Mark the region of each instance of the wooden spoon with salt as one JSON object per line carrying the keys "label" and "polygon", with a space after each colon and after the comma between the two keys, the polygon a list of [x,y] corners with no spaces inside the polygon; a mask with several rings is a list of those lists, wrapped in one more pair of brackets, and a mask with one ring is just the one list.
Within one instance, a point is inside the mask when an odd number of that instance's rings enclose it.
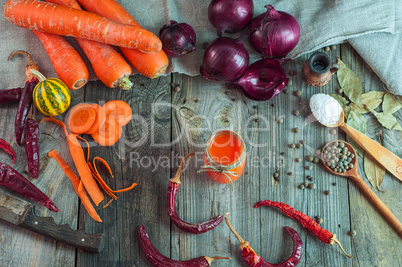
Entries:
{"label": "wooden spoon with salt", "polygon": [[[363,192],[390,223],[391,223],[393,227],[397,230],[398,234],[402,236],[402,224],[395,216],[378,197],[366,183],[358,173],[358,158],[355,149],[348,143],[344,141],[340,140],[335,140],[337,141],[332,141],[326,144],[322,151],[321,157],[324,165],[327,170],[335,175],[344,176],[354,181]],[[351,162],[354,166],[350,169],[349,169],[344,173],[340,172],[336,172],[328,166],[324,157],[324,153],[328,146],[333,146],[335,142],[341,143],[342,142],[354,156]]]}
{"label": "wooden spoon with salt", "polygon": [[[397,156],[388,150],[380,144],[376,142],[364,134],[355,129],[344,122],[344,113],[342,109],[339,119],[337,123],[332,125],[322,124],[327,127],[339,127],[349,136],[361,147],[367,152],[399,180],[402,181],[402,159]],[[316,116],[313,111],[313,116],[317,117]]]}

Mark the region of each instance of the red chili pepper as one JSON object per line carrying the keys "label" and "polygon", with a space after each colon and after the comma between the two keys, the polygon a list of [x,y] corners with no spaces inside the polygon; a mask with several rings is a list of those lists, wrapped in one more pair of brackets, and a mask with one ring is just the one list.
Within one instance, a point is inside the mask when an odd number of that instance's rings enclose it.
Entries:
{"label": "red chili pepper", "polygon": [[28,167],[29,171],[32,176],[33,177],[37,179],[39,175],[39,125],[37,121],[33,119],[29,118],[26,121],[25,145],[25,148],[28,161]]}
{"label": "red chili pepper", "polygon": [[218,259],[227,259],[231,260],[231,258],[225,257],[211,257],[203,256],[196,258],[184,261],[178,261],[170,259],[163,255],[155,248],[150,240],[144,225],[141,225],[138,234],[140,243],[143,250],[147,258],[154,266],[163,267],[209,267],[212,261]]}
{"label": "red chili pepper", "polygon": [[53,202],[40,190],[23,176],[15,170],[8,165],[4,163],[0,163],[0,185],[5,187],[21,195],[33,200],[38,203],[46,207],[50,210],[55,212],[59,211]]}
{"label": "red chili pepper", "polygon": [[30,54],[24,51],[15,51],[10,55],[9,60],[10,60],[17,54],[22,54],[28,57],[28,64],[26,67],[26,80],[24,89],[23,89],[15,119],[15,130],[16,140],[18,145],[22,146],[22,136],[24,132],[26,119],[31,108],[33,100],[33,92],[34,88],[38,82],[38,79],[30,73],[31,68],[32,69],[38,70],[38,66],[33,60]]}
{"label": "red chili pepper", "polygon": [[253,250],[250,246],[248,241],[244,241],[239,234],[238,234],[230,223],[228,218],[228,214],[226,214],[225,219],[228,226],[232,232],[236,237],[239,240],[240,244],[239,248],[241,251],[242,256],[245,262],[251,267],[289,267],[296,266],[299,262],[301,258],[303,248],[303,244],[301,239],[298,233],[293,229],[289,227],[284,227],[287,232],[291,238],[293,242],[293,251],[291,255],[288,259],[283,262],[275,264],[272,264],[266,261]]}
{"label": "red chili pepper", "polygon": [[2,139],[0,139],[0,148],[1,148],[7,153],[10,155],[11,155],[14,165],[16,162],[16,154],[12,147],[11,146],[8,142]]}
{"label": "red chili pepper", "polygon": [[19,102],[19,101],[21,97],[21,88],[14,88],[16,89],[0,90],[0,104],[9,103],[14,103]]}
{"label": "red chili pepper", "polygon": [[352,256],[348,255],[343,248],[339,241],[337,240],[336,235],[318,225],[316,221],[307,215],[301,212],[296,210],[290,206],[284,203],[267,200],[263,200],[255,204],[253,208],[257,208],[263,206],[270,206],[278,208],[288,216],[299,221],[306,229],[310,231],[316,236],[323,242],[331,245],[332,246],[335,242],[339,246],[342,251],[347,257],[352,258]]}
{"label": "red chili pepper", "polygon": [[201,234],[213,229],[220,224],[223,220],[223,215],[220,215],[213,219],[199,223],[189,223],[181,219],[177,213],[175,204],[176,198],[177,193],[181,183],[180,180],[180,175],[182,171],[185,161],[191,156],[195,155],[195,153],[190,153],[184,157],[175,176],[169,180],[169,184],[167,192],[167,201],[168,213],[173,223],[179,228],[187,232],[195,234]]}

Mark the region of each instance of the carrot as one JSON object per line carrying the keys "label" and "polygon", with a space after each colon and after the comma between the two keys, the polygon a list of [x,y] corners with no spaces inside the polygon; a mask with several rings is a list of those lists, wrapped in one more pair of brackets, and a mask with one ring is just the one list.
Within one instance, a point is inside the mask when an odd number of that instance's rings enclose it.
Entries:
{"label": "carrot", "polygon": [[132,110],[130,106],[125,102],[121,100],[113,100],[106,102],[103,106],[104,110],[105,108],[106,114],[107,116],[111,116],[116,119],[120,126],[124,126],[124,125],[128,124],[132,117]]}
{"label": "carrot", "polygon": [[161,42],[155,34],[137,26],[127,25],[113,22],[101,16],[88,12],[50,3],[34,0],[8,0],[4,7],[4,12],[7,19],[14,24],[23,28],[61,35],[88,39],[121,47],[134,48],[143,52],[157,52],[161,50],[162,46]]}
{"label": "carrot", "polygon": [[95,110],[96,111],[95,120],[90,129],[84,133],[89,135],[97,131],[102,127],[106,120],[106,113],[104,108],[99,105],[94,103],[95,104],[91,104],[91,105]]}
{"label": "carrot", "polygon": [[81,103],[76,105],[75,105],[69,112],[67,120],[67,125],[71,132],[75,134],[82,134],[86,132],[91,128],[95,121],[96,117],[96,111],[94,107],[87,103]]}
{"label": "carrot", "polygon": [[[121,47],[120,49],[124,55],[138,72],[147,77],[151,78],[156,78],[165,73],[169,63],[167,56],[163,50],[153,53],[144,53],[137,50]],[[82,7],[86,10],[107,18],[115,22],[140,27],[139,23],[115,0],[78,0]]]}
{"label": "carrot", "polygon": [[102,222],[102,221],[92,205],[87,195],[85,190],[82,185],[82,184],[79,179],[65,161],[56,150],[53,150],[48,153],[48,157],[55,159],[63,171],[70,180],[77,194],[81,200],[82,203],[86,209],[88,213],[95,221]]}
{"label": "carrot", "polygon": [[41,42],[47,53],[57,75],[70,89],[75,90],[80,88],[86,84],[88,80],[88,70],[84,62],[81,57],[78,53],[71,45],[68,41],[61,36],[46,33],[33,30],[33,32],[38,38]]}
{"label": "carrot", "polygon": [[[131,89],[132,84],[128,77],[132,72],[130,65],[125,60],[112,46],[105,44],[85,39],[76,38],[76,40],[89,60],[96,75],[105,85],[112,88],[119,87],[122,89]],[[74,0],[46,0],[46,1],[54,4],[58,4],[81,10],[80,5]]]}
{"label": "carrot", "polygon": [[120,138],[122,134],[122,129],[118,122],[111,116],[107,116],[106,120],[104,124],[100,129],[100,130],[96,132],[91,135],[94,140],[99,144],[103,146],[110,146],[116,143]]}
{"label": "carrot", "polygon": [[87,165],[83,150],[78,141],[76,136],[73,134],[68,134],[66,127],[63,122],[58,120],[51,117],[45,117],[41,122],[46,121],[55,123],[62,127],[66,136],[71,156],[85,188],[90,196],[93,202],[97,205],[104,199],[104,197],[92,176],[91,171]]}

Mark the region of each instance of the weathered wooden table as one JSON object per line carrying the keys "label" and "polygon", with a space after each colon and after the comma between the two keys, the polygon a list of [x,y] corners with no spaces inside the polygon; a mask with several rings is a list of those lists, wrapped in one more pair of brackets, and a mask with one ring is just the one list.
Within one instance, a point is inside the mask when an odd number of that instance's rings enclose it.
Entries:
{"label": "weathered wooden table", "polygon": [[[129,91],[109,89],[100,82],[89,82],[84,89],[73,91],[73,105],[82,102],[103,102],[114,99],[123,99],[132,106],[134,118],[124,129],[124,136],[118,144],[112,147],[101,147],[91,142],[91,157],[100,156],[110,163],[116,178],[109,177],[101,170],[111,188],[127,187],[134,182],[139,184],[134,190],[118,194],[118,199],[106,208],[102,208],[108,198],[96,208],[104,223],[94,222],[80,204],[72,186],[55,161],[46,156],[54,148],[72,165],[64,135],[58,126],[48,123],[41,124],[41,170],[39,179],[31,181],[50,196],[59,209],[60,213],[53,213],[36,204],[36,213],[41,216],[52,216],[58,224],[68,224],[74,229],[82,229],[87,233],[104,233],[107,241],[103,252],[97,255],[84,252],[5,222],[0,221],[0,266],[151,266],[139,245],[137,234],[140,225],[144,224],[154,245],[165,255],[177,260],[185,260],[203,255],[232,257],[232,261],[216,260],[212,266],[246,266],[238,249],[238,242],[224,222],[214,230],[201,235],[195,235],[183,232],[170,222],[166,207],[166,193],[169,178],[173,176],[182,157],[191,152],[198,152],[198,159],[192,158],[182,175],[182,184],[177,197],[178,212],[185,221],[198,222],[229,212],[232,224],[253,249],[267,260],[274,263],[281,262],[289,256],[292,248],[291,241],[283,229],[284,225],[298,230],[304,243],[303,255],[299,266],[402,266],[402,242],[397,233],[375,209],[357,187],[346,179],[327,173],[321,164],[316,164],[303,160],[315,149],[320,149],[330,140],[346,138],[343,132],[331,136],[328,129],[311,120],[308,100],[315,92],[335,93],[339,86],[335,77],[323,88],[312,88],[302,81],[301,67],[309,54],[285,65],[286,72],[297,69],[297,74],[289,77],[293,84],[287,86],[288,94],[282,93],[272,101],[256,102],[247,99],[240,91],[227,89],[223,84],[206,81],[201,77],[173,74],[152,80],[137,75],[131,76],[135,86]],[[197,168],[201,167],[204,144],[212,132],[222,128],[229,128],[241,134],[246,142],[248,157],[244,175],[232,185],[218,184],[209,179],[206,174],[197,174]],[[346,250],[354,256],[349,260],[336,246],[332,247],[321,242],[298,223],[272,208],[253,209],[253,204],[263,198],[285,202],[313,217],[318,216],[323,219],[322,226],[336,234]],[[382,83],[347,43],[327,52],[333,61],[339,57],[358,74],[366,90],[382,90]],[[11,142],[18,155],[18,162],[15,168],[27,176],[24,150],[15,143],[13,123],[17,104],[0,106],[0,137]],[[401,183],[387,173],[381,188],[385,193],[374,191],[398,218],[402,219],[401,200]],[[401,134],[384,130],[384,145],[398,155],[402,156]],[[317,189],[297,189],[298,185],[306,181],[306,175],[312,176]],[[277,170],[281,171],[280,184],[273,189],[272,174]],[[287,146],[305,139],[304,148],[292,149]],[[12,164],[4,153],[0,153],[0,161]],[[296,108],[302,112],[298,118],[290,113]],[[291,93],[300,89],[303,94],[299,98]],[[358,170],[364,176],[361,157]],[[356,230],[356,236],[352,237],[347,234],[352,229]],[[279,118],[284,118],[282,125],[275,122]],[[177,92],[171,89],[177,85],[181,89]],[[375,134],[369,123],[371,138]],[[300,129],[297,134],[291,130],[296,127]],[[332,194],[325,195],[324,190],[331,190]],[[304,159],[298,163],[295,158]]]}

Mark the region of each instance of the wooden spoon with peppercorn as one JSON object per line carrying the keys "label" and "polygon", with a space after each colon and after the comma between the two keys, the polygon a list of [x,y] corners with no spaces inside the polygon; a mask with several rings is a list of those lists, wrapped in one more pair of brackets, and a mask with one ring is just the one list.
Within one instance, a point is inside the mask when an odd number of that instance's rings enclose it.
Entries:
{"label": "wooden spoon with peppercorn", "polygon": [[[364,134],[345,123],[344,111],[339,103],[335,99],[328,95],[325,95],[325,99],[321,100],[322,94],[317,94],[310,98],[310,106],[313,116],[322,124],[327,127],[339,127],[361,147],[367,152],[399,180],[402,181],[402,159],[397,156],[381,145]],[[317,101],[321,103],[321,105],[317,105]],[[327,107],[332,106],[332,109]],[[331,123],[324,123],[329,122]]]}
{"label": "wooden spoon with peppercorn", "polygon": [[322,151],[321,157],[324,165],[327,170],[335,175],[344,176],[353,180],[364,193],[383,215],[394,227],[401,236],[402,234],[402,224],[378,197],[362,178],[358,172],[358,158],[355,150],[349,143],[339,140],[333,141],[326,144]]}

